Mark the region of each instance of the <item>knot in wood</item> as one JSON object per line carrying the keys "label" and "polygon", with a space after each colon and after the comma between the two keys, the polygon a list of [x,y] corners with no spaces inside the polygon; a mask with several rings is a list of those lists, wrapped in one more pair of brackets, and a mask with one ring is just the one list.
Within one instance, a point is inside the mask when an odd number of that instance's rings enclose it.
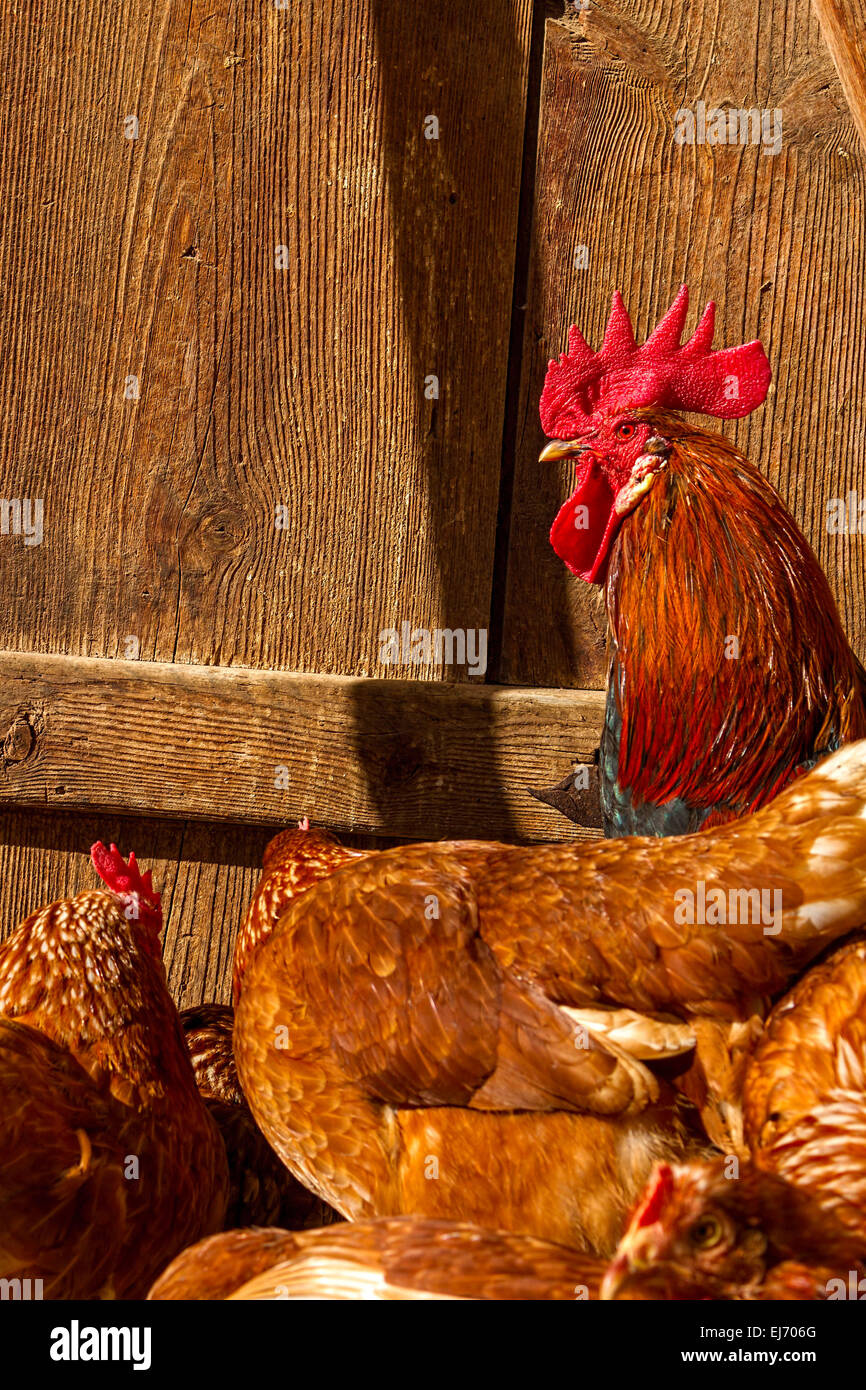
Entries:
{"label": "knot in wood", "polygon": [[0,764],[4,767],[24,762],[31,752],[35,742],[35,732],[32,726],[30,712],[20,710],[12,719],[0,750]]}

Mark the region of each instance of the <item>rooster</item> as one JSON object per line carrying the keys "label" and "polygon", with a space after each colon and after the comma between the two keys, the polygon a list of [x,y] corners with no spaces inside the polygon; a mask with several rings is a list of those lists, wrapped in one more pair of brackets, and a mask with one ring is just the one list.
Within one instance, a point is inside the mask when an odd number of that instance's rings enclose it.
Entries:
{"label": "rooster", "polygon": [[[688,1114],[659,1081],[654,1064],[689,1051],[706,1019],[727,1027],[760,1014],[820,950],[863,923],[866,903],[866,741],[841,750],[751,818],[672,841],[621,839],[598,844],[514,847],[472,841],[408,846],[351,860],[291,898],[285,911],[274,896],[240,982],[234,1038],[240,1084],[267,1139],[300,1180],[350,1219],[409,1213],[519,1231],[604,1254],[613,1248],[629,1209],[655,1160],[694,1152]],[[702,915],[687,900],[689,883],[715,906]],[[771,916],[755,911],[755,900],[779,904]]]}
{"label": "rooster", "polygon": [[837,1225],[831,1216],[820,1210],[806,1192],[746,1162],[737,1173],[728,1157],[674,1167],[659,1165],[606,1274],[601,1295],[603,1299],[656,1300],[824,1300],[843,1297],[863,1277],[866,1243]]}
{"label": "rooster", "polygon": [[[572,572],[588,583],[604,585],[610,632],[607,702],[598,761],[603,821],[606,835],[675,835],[731,820],[766,804],[791,780],[827,753],[866,734],[866,674],[846,639],[829,585],[808,543],[773,488],[728,439],[686,422],[676,411],[683,410],[725,419],[745,416],[765,399],[771,371],[760,343],[713,351],[714,305],[709,303],[693,336],[681,346],[689,296],[685,286],[646,343],[637,347],[628,314],[617,292],[600,352],[593,353],[575,326],[569,331],[568,352],[550,363],[539,409],[544,433],[554,437],[541,454],[542,461],[575,458],[578,485],[553,522],[550,543]],[[538,796],[577,820],[566,782]]]}
{"label": "rooster", "polygon": [[296,1233],[271,1230],[233,1231],[206,1239],[177,1257],[155,1284],[148,1297],[154,1300],[251,1299],[408,1300],[445,1298],[496,1300],[584,1300],[597,1298],[605,1266],[600,1260],[564,1247],[514,1234],[480,1229],[466,1224],[404,1218],[385,1218]]}
{"label": "rooster", "polygon": [[44,1298],[143,1297],[158,1272],[185,1245],[222,1228],[228,1193],[228,1172],[222,1140],[199,1095],[178,1017],[167,988],[160,950],[161,906],[149,872],[141,876],[133,854],[127,864],[116,850],[96,844],[91,859],[106,888],[52,904],[29,916],[0,951],[0,1278],[41,1280]]}

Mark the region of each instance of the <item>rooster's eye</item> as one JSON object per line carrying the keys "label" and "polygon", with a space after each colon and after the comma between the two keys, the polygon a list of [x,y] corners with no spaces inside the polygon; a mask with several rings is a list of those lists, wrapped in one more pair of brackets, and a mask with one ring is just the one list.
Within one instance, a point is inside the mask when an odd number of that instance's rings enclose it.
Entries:
{"label": "rooster's eye", "polygon": [[692,1244],[701,1249],[709,1249],[719,1243],[723,1234],[722,1225],[716,1217],[707,1216],[702,1218],[693,1225],[689,1233]]}
{"label": "rooster's eye", "polygon": [[627,439],[631,437],[636,433],[637,426],[634,422],[622,422],[616,426],[615,433],[618,438]]}

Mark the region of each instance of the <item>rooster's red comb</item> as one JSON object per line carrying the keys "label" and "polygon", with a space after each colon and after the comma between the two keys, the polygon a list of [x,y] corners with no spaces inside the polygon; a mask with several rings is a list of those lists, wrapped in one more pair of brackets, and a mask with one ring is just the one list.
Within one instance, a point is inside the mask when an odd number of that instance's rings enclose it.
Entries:
{"label": "rooster's red comb", "polygon": [[138,897],[158,918],[161,924],[161,895],[152,887],[152,870],[141,875],[134,852],[130,852],[128,864],[114,843],[107,850],[102,842],[96,842],[91,849],[91,861],[99,876],[110,890],[118,894],[136,893]]}
{"label": "rooster's red comb", "polygon": [[712,351],[716,304],[709,302],[693,335],[684,345],[681,340],[688,307],[688,289],[684,284],[667,313],[644,344],[636,345],[632,324],[619,291],[615,292],[602,347],[594,354],[575,325],[568,332],[568,352],[550,361],[540,404],[541,423],[547,436],[570,439],[588,430],[599,408],[634,409],[651,406],[702,413],[719,418],[737,418],[749,413],[765,400],[771,376],[769,363],[760,342]]}

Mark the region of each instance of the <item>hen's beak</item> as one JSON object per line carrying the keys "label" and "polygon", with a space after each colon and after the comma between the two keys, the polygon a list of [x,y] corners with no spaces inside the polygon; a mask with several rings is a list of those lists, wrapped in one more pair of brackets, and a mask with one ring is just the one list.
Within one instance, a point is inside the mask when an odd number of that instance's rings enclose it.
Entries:
{"label": "hen's beak", "polygon": [[658,1253],[657,1248],[648,1233],[638,1232],[633,1235],[627,1233],[621,1242],[604,1276],[601,1291],[601,1300],[613,1300],[635,1273],[640,1274],[649,1269]]}
{"label": "hen's beak", "polygon": [[552,439],[547,444],[539,456],[539,462],[545,463],[559,460],[579,454],[586,446],[577,440],[567,441]]}
{"label": "hen's beak", "polygon": [[614,1301],[619,1291],[627,1279],[631,1271],[626,1257],[618,1255],[606,1271],[600,1289],[600,1300],[605,1301]]}

